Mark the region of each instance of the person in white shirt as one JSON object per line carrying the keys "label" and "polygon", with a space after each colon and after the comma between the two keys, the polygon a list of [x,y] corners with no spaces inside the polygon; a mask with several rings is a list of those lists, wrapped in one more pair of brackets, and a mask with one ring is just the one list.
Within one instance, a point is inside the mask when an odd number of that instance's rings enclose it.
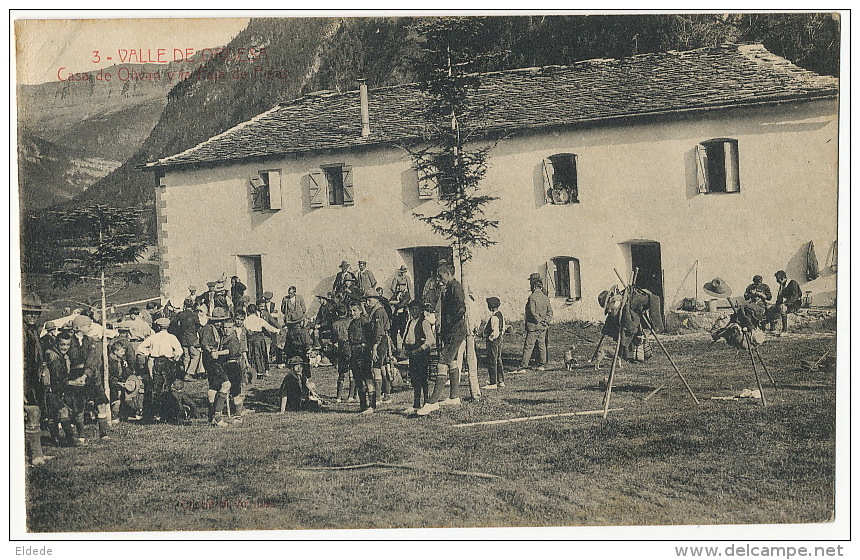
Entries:
{"label": "person in white shirt", "polygon": [[267,374],[269,367],[268,351],[266,343],[266,332],[277,335],[280,330],[259,316],[257,306],[253,304],[248,304],[247,309],[248,315],[243,322],[243,325],[247,331],[248,356],[251,366],[256,372],[258,379],[262,379]]}
{"label": "person in white shirt", "polygon": [[173,383],[177,376],[180,360],[183,354],[182,347],[177,337],[167,331],[171,321],[166,318],[159,318],[154,324],[156,331],[141,342],[137,349],[137,354],[147,358],[147,370],[145,378],[144,421],[160,420],[163,395],[171,389]]}
{"label": "person in white shirt", "polygon": [[487,322],[484,330],[484,334],[487,340],[487,348],[488,368],[490,383],[482,388],[484,389],[493,389],[505,387],[504,378],[504,370],[501,355],[505,325],[505,320],[503,314],[499,311],[500,303],[499,298],[491,297],[486,299],[487,305],[491,315]]}

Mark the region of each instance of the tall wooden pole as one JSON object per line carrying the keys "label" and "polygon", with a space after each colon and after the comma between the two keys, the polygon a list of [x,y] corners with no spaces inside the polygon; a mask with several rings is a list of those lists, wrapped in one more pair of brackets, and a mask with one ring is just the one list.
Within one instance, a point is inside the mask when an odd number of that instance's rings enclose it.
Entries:
{"label": "tall wooden pole", "polygon": [[106,308],[105,273],[102,269],[100,276],[101,300],[101,312],[102,334],[101,339],[103,366],[103,378],[105,394],[108,400],[107,413],[107,419],[111,422],[110,397],[109,372],[108,354]]}

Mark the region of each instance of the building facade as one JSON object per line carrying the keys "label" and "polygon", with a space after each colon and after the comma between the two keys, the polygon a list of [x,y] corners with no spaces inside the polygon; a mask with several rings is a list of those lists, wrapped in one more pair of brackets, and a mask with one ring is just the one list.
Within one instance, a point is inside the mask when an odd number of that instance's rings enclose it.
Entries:
{"label": "building facade", "polygon": [[[810,293],[814,305],[830,305],[835,297],[835,280],[827,253],[837,238],[837,80],[806,72],[754,45],[731,45],[712,49],[638,56],[616,61],[589,61],[568,67],[501,72],[486,75],[478,97],[493,102],[486,128],[504,138],[490,151],[490,168],[480,188],[499,199],[488,207],[490,217],[500,221],[493,247],[477,251],[469,265],[470,288],[479,302],[491,295],[501,298],[510,317],[521,316],[531,272],[542,274],[560,319],[602,320],[596,294],[638,270],[637,283],[663,296],[669,310],[686,297],[706,298],[700,285],[716,276],[726,280],[738,296],[757,273],[774,287],[773,272],[783,268]],[[253,296],[265,288],[280,298],[292,284],[305,296],[329,291],[340,261],[366,261],[382,286],[405,263],[420,289],[431,268],[452,250],[413,214],[432,214],[438,207],[433,190],[421,181],[403,144],[421,141],[420,98],[411,85],[369,91],[362,112],[362,92],[316,94],[280,106],[182,153],[146,165],[156,173],[164,297],[182,296],[185,286],[236,273]],[[810,241],[819,253],[819,279],[806,282]]]}

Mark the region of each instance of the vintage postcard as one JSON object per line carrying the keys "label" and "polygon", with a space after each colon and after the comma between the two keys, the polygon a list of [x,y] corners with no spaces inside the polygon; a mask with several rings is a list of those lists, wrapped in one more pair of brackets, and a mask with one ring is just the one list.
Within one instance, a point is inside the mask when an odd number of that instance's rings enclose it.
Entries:
{"label": "vintage postcard", "polygon": [[[11,308],[11,535],[15,540],[208,538],[288,538],[669,539],[808,540],[803,556],[839,556],[812,542],[848,538],[848,432],[847,299],[848,241],[845,117],[848,12],[452,13],[109,13],[16,11],[11,19],[14,166],[12,280],[21,284]],[[713,555],[789,555],[788,551],[723,542]]]}

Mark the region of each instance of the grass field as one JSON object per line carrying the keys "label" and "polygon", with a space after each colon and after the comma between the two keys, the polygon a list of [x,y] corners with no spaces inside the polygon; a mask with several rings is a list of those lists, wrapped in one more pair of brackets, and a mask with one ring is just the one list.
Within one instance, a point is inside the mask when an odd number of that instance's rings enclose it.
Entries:
{"label": "grass field", "polygon": [[[356,404],[329,404],[324,412],[275,414],[280,371],[249,389],[248,406],[256,412],[227,429],[209,428],[203,420],[186,425],[118,425],[112,442],[79,449],[45,447],[58,458],[28,473],[28,530],[37,532],[340,528],[805,523],[826,522],[834,515],[835,413],[835,374],[807,373],[799,362],[835,348],[835,334],[809,332],[768,340],[761,350],[779,386],[776,391],[766,385],[767,409],[756,400],[710,400],[756,386],[748,356],[719,343],[708,349],[708,335],[665,336],[666,346],[703,403],[697,407],[677,378],[647,403],[642,399],[672,371],[659,349],[647,364],[624,366],[612,395],[612,406],[624,408],[608,416],[582,416],[466,428],[452,427],[458,423],[601,408],[600,376],[584,364],[569,373],[560,364],[560,351],[574,340],[597,339],[596,327],[586,331],[560,324],[553,332],[555,358],[549,371],[509,375],[506,389],[485,392],[485,398],[416,419],[398,413],[411,402],[411,390],[403,386],[393,402],[371,416],[358,415]],[[317,368],[313,376],[324,399],[334,397],[335,368]],[[355,465],[371,462],[406,464],[416,469],[302,470],[315,467]],[[512,364],[522,337],[508,335],[505,356]],[[203,381],[187,384],[185,390],[202,401],[205,386]],[[585,363],[594,345],[582,342],[576,354]],[[451,474],[453,470],[488,473],[499,479]]]}

